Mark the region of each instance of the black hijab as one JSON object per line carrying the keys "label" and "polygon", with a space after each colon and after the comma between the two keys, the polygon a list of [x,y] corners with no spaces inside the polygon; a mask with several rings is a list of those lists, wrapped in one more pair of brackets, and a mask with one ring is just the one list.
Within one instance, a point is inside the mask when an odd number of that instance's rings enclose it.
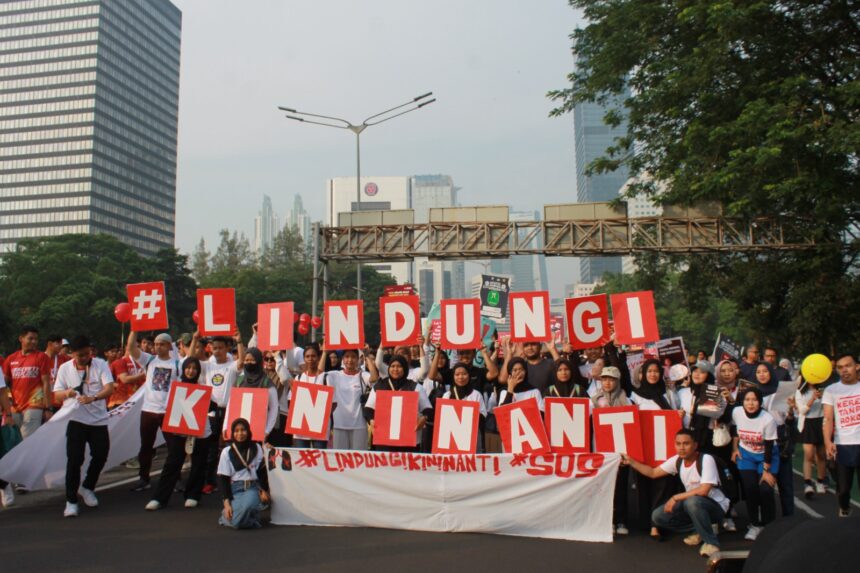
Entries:
{"label": "black hijab", "polygon": [[[588,382],[582,375],[578,367],[575,367],[569,359],[565,358],[561,358],[555,362],[552,372],[552,382],[561,397],[569,397],[572,395],[575,397],[587,397]],[[566,365],[571,373],[570,379],[566,382],[561,382],[558,378],[558,370],[561,365]]]}
{"label": "black hijab", "polygon": [[[239,471],[246,469],[246,465],[250,467],[256,452],[256,444],[254,443],[249,422],[243,418],[238,418],[231,423],[231,444],[228,455],[235,471]],[[232,437],[235,435],[235,430],[238,425],[245,426],[247,434],[247,439],[241,442],[237,441]]]}
{"label": "black hijab", "polygon": [[[763,408],[763,396],[761,390],[757,387],[748,387],[738,394],[738,400],[744,413],[749,419],[753,419],[759,416]],[[748,413],[744,407],[743,409],[743,403],[747,394],[752,393],[756,396],[758,403],[758,409],[752,414]]]}
{"label": "black hijab", "polygon": [[[450,369],[452,379],[451,382],[450,399],[463,399],[470,395],[474,389],[472,384],[471,371],[469,365],[459,362]],[[454,374],[458,369],[462,369],[466,372],[469,382],[463,387],[457,386],[453,379]]]}
{"label": "black hijab", "polygon": [[[386,382],[391,384],[396,390],[400,389],[408,380],[409,364],[406,358],[400,355],[393,355],[389,362],[389,375],[386,379]],[[391,377],[391,373],[390,366],[395,362],[399,364],[403,371],[403,376],[396,379]]]}
{"label": "black hijab", "polygon": [[513,367],[517,364],[520,364],[524,370],[524,378],[514,389],[514,393],[519,393],[534,389],[528,380],[528,363],[523,357],[513,357],[508,364],[508,377],[512,374]]}
{"label": "black hijab", "polygon": [[[201,373],[202,367],[200,361],[195,357],[187,357],[183,362],[182,367],[181,382],[186,383],[193,384],[197,384]],[[192,378],[188,378],[185,373],[185,369],[192,364],[196,366],[196,370],[197,374]]]}
{"label": "black hijab", "polygon": [[[755,385],[755,388],[759,390],[762,397],[765,397],[775,393],[778,389],[779,383],[776,379],[775,373],[773,368],[768,362],[759,362],[756,366],[753,378],[750,382]],[[758,381],[757,372],[760,366],[765,366],[769,373],[770,378],[767,384],[762,384]]]}
{"label": "black hijab", "polygon": [[256,364],[244,364],[243,373],[245,377],[240,387],[251,388],[260,388],[268,386],[268,376],[263,368],[263,356],[261,351],[256,347],[247,349],[247,353],[254,357]]}
{"label": "black hijab", "polygon": [[[663,368],[658,360],[652,358],[645,361],[641,366],[639,372],[639,387],[633,389],[634,393],[645,399],[651,400],[659,405],[661,409],[666,410],[672,409],[665,397],[666,390],[665,383],[663,379]],[[654,384],[647,383],[647,370],[651,365],[655,365],[659,368],[660,376],[658,382]]]}

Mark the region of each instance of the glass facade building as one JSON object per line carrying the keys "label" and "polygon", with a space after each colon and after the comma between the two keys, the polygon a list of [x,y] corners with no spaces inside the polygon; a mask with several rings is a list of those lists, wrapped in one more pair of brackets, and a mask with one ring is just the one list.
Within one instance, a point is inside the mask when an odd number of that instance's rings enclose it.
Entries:
{"label": "glass facade building", "polygon": [[109,233],[145,255],[174,246],[181,14],[169,0],[1,0],[0,5],[0,254],[13,250],[20,239],[72,233]]}

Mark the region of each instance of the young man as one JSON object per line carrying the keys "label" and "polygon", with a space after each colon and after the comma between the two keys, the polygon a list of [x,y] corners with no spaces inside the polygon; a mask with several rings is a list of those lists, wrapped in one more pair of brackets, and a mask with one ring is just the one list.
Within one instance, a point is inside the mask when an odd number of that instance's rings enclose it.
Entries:
{"label": "young man", "polygon": [[131,491],[142,491],[150,488],[150,473],[154,451],[154,444],[166,411],[170,388],[173,381],[181,379],[181,360],[171,357],[172,340],[169,334],[163,333],[154,338],[154,355],[142,351],[137,344],[137,333],[132,330],[127,343],[126,354],[144,367],[146,371],[144,384],[145,388],[140,421],[139,480]]}
{"label": "young man", "polygon": [[[545,394],[550,383],[555,361],[559,356],[554,344],[547,345],[539,342],[524,342],[521,346],[521,354],[527,364],[528,380],[531,385],[543,394]],[[520,353],[514,352],[509,337],[504,341],[505,357],[512,356]],[[507,384],[508,374],[504,366],[499,372],[499,384]],[[545,358],[541,352],[545,347],[553,358]]]}
{"label": "young man", "polygon": [[719,540],[713,529],[712,524],[721,522],[729,508],[730,501],[719,488],[720,481],[717,464],[711,455],[698,453],[698,445],[690,429],[681,429],[676,434],[675,441],[676,455],[654,468],[630,458],[622,453],[622,461],[643,475],[653,479],[679,474],[685,489],[684,493],[676,494],[665,504],[655,509],[652,515],[652,521],[657,528],[683,532],[696,531],[683,540],[688,545],[697,545],[701,542],[700,555],[708,557],[719,550]]}
{"label": "young man", "polygon": [[51,362],[46,354],[38,350],[38,330],[31,326],[25,326],[20,330],[19,339],[21,349],[8,357],[2,366],[7,386],[11,389],[15,423],[19,426],[23,439],[29,438],[49,417],[52,404],[51,383]]}
{"label": "young man", "polygon": [[758,347],[754,343],[747,346],[743,359],[739,365],[741,378],[748,381],[752,382],[756,380],[755,372],[760,361],[760,357]]}
{"label": "young man", "polygon": [[837,467],[837,493],[839,505],[839,517],[846,517],[850,515],[850,501],[851,485],[856,471],[860,483],[860,385],[858,381],[860,373],[860,365],[855,355],[846,353],[837,357],[836,366],[841,382],[829,386],[824,390],[822,401],[824,413],[823,431],[826,454],[829,459],[835,459]]}
{"label": "young man", "polygon": [[[108,413],[106,401],[113,391],[114,386],[108,363],[101,359],[92,357],[90,340],[84,336],[78,336],[71,341],[70,347],[74,357],[60,367],[53,389],[55,398],[59,401],[76,399],[79,405],[70,415],[66,433],[67,450],[65,517],[77,517],[79,512],[78,501],[79,495],[88,507],[98,507],[98,502],[94,490],[109,453]],[[85,458],[85,449],[88,444],[92,455],[85,479],[81,485],[81,467]]]}
{"label": "young man", "polygon": [[63,352],[63,345],[64,339],[60,336],[52,335],[47,338],[46,344],[45,353],[51,362],[51,386],[55,383],[59,367],[70,359],[69,355]]}
{"label": "young man", "polygon": [[773,346],[766,346],[763,357],[765,362],[769,364],[773,368],[775,382],[791,381],[791,375],[789,371],[781,366],[777,351]]}

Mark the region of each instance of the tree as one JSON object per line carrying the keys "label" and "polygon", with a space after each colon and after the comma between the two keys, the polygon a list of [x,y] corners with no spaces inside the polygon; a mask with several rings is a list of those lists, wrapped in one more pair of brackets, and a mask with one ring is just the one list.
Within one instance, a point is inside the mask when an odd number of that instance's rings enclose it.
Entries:
{"label": "tree", "polygon": [[256,259],[250,248],[249,243],[244,234],[240,235],[234,230],[232,237],[227,229],[220,230],[220,243],[214,255],[210,261],[211,274],[215,275],[227,273],[235,273],[241,270],[253,267],[256,263]]}
{"label": "tree", "polygon": [[746,256],[690,257],[670,263],[688,268],[736,306],[756,336],[782,339],[783,345],[800,353],[857,347],[860,336],[848,317],[858,314],[857,231],[860,227],[860,172],[857,151],[860,147],[860,66],[860,5],[846,1],[805,2],[798,0],[747,2],[714,2],[707,0],[680,2],[641,2],[634,0],[571,0],[572,7],[582,9],[590,24],[572,33],[578,68],[569,76],[572,86],[549,94],[559,104],[552,115],[567,113],[579,102],[611,102],[627,88],[632,95],[607,113],[606,122],[617,126],[625,114],[629,132],[589,167],[594,172],[612,171],[624,163],[638,180],[627,193],[654,193],[659,185],[666,189],[656,200],[666,204],[690,204],[703,200],[719,201],[728,215],[746,218],[776,214],[791,222],[793,232],[815,239],[821,246],[815,250],[792,253],[773,252]]}
{"label": "tree", "polygon": [[192,254],[191,261],[191,268],[193,277],[198,282],[204,281],[208,276],[210,272],[210,264],[209,260],[211,256],[206,247],[205,240],[201,237],[200,241],[195,248]]}

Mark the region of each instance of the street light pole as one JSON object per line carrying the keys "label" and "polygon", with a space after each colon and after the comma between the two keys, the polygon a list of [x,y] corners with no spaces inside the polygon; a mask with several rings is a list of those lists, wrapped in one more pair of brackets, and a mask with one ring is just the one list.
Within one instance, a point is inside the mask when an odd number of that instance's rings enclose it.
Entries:
{"label": "street light pole", "polygon": [[[433,95],[429,92],[414,98],[407,102],[368,117],[361,124],[354,124],[344,119],[328,116],[299,111],[295,109],[281,106],[277,108],[287,113],[286,118],[305,123],[349,130],[356,134],[356,210],[360,210],[361,194],[360,178],[361,174],[360,157],[360,135],[367,128],[390,120],[405,114],[422,108],[436,101],[436,99],[426,99]],[[361,265],[359,261],[356,266],[356,289],[358,298],[363,299],[361,272]]]}

